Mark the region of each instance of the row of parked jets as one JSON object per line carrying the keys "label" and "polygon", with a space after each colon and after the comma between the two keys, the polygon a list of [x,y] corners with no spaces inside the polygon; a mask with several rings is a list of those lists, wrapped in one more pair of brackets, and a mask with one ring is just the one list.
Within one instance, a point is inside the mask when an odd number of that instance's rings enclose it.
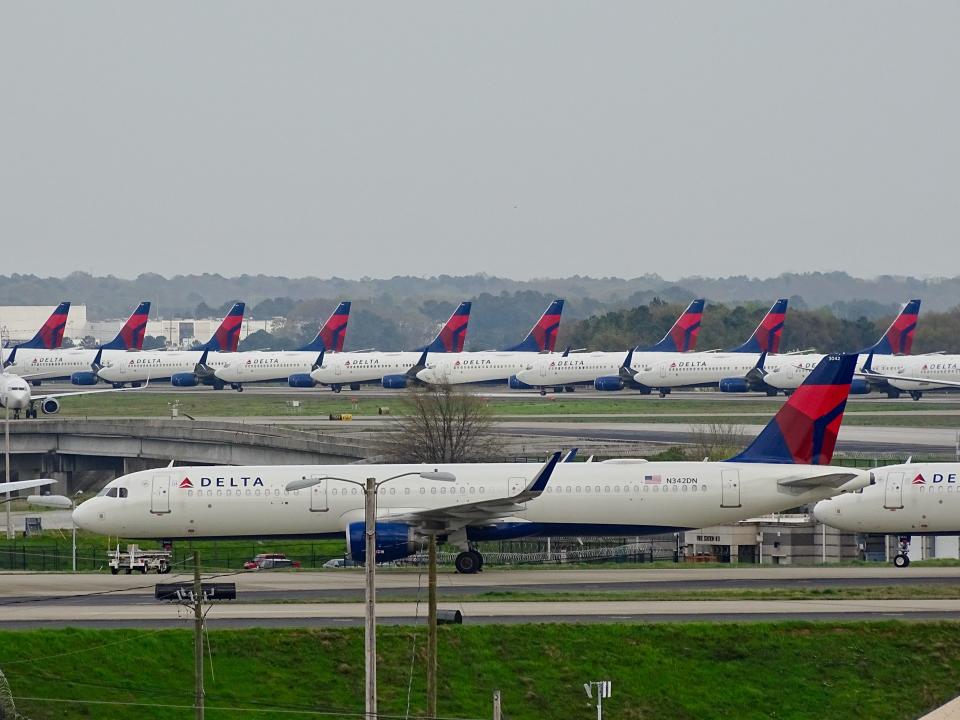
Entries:
{"label": "row of parked jets", "polygon": [[[768,395],[793,392],[825,355],[811,352],[778,353],[789,301],[777,300],[745,343],[728,350],[696,351],[705,300],[693,300],[658,344],[611,352],[555,351],[564,300],[556,299],[519,343],[500,350],[464,352],[471,302],[461,302],[430,344],[412,351],[343,351],[351,304],[341,301],[308,345],[289,351],[237,351],[245,304],[235,304],[211,338],[197,349],[142,351],[150,302],[141,302],[114,340],[95,349],[60,348],[70,303],[62,303],[32,340],[3,350],[4,377],[17,376],[35,386],[45,380],[68,379],[79,387],[107,383],[113,388],[138,387],[149,380],[169,380],[174,387],[208,385],[219,390],[228,386],[240,392],[249,383],[284,380],[292,387],[326,386],[337,392],[346,387],[355,390],[368,383],[395,390],[412,384],[503,385],[516,389],[573,391],[577,386],[591,385],[598,391],[632,390],[664,396],[674,388],[713,387],[725,392],[762,392]],[[941,354],[911,355],[921,300],[909,300],[878,341],[863,351],[850,392],[863,395],[877,389],[894,398],[905,392],[917,400],[925,390],[960,386],[960,356]],[[57,412],[59,394],[35,397],[26,403],[28,417],[35,417],[38,401],[43,412]],[[15,382],[18,392],[23,393],[23,382]],[[0,402],[4,397],[0,380]]]}

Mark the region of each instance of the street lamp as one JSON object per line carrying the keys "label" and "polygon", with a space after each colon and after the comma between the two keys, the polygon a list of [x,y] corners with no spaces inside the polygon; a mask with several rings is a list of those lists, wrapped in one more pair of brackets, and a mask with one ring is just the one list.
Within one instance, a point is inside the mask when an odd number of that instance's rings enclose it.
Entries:
{"label": "street lamp", "polygon": [[76,539],[76,524],[73,518],[72,512],[75,508],[75,504],[73,500],[65,496],[57,495],[31,495],[26,499],[29,504],[61,509],[69,509],[71,513],[72,537],[72,571],[76,572],[77,568]]}
{"label": "street lamp", "polygon": [[367,477],[364,482],[336,476],[310,477],[292,481],[286,485],[286,490],[291,492],[311,487],[327,480],[334,480],[359,486],[364,492],[365,525],[365,567],[366,587],[365,602],[366,606],[365,621],[365,720],[375,720],[377,716],[375,583],[376,551],[376,514],[377,492],[380,486],[386,483],[403,477],[418,476],[423,479],[435,481],[452,482],[456,481],[455,474],[443,471],[411,471],[389,477],[379,481],[374,477]]}

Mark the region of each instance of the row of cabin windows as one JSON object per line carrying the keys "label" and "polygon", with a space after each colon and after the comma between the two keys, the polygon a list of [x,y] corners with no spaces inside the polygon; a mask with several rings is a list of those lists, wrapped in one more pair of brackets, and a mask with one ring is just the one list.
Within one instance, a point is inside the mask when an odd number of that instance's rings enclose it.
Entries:
{"label": "row of cabin windows", "polygon": [[920,493],[922,493],[928,489],[930,493],[938,492],[954,492],[956,486],[952,485],[949,485],[945,487],[944,486],[924,488],[922,485],[919,489]]}
{"label": "row of cabin windows", "polygon": [[[548,485],[546,492],[562,493],[580,493],[601,494],[601,486],[562,486],[558,485],[553,487]],[[663,493],[669,492],[672,487],[672,492],[681,492],[696,491],[698,486],[702,492],[707,492],[707,485],[675,485],[662,485]],[[618,485],[612,487],[608,485],[602,487],[602,493],[607,494],[611,493],[618,494],[631,492],[631,488],[628,484],[622,487]],[[661,485],[634,485],[632,489],[633,493],[660,492]]]}
{"label": "row of cabin windows", "polygon": [[[631,486],[627,485],[603,486],[548,486],[545,492],[559,494],[617,494],[630,492]],[[271,489],[236,489],[236,496],[271,496]],[[671,488],[674,493],[680,492],[697,491],[697,485],[677,485],[663,486],[663,493],[669,492]],[[631,489],[634,493],[660,492],[661,485],[635,485]],[[358,495],[362,492],[357,488],[346,488],[342,489],[332,488],[329,494],[334,495]],[[485,487],[478,488],[461,486],[459,491],[460,495],[484,494]],[[457,489],[451,487],[448,494],[446,487],[430,487],[430,494],[457,495]],[[234,496],[233,489],[224,489],[217,488],[216,496]],[[117,497],[117,488],[112,488],[106,494],[111,497]],[[299,495],[299,491],[291,492],[284,490],[282,496]],[[272,496],[277,497],[281,495],[281,489],[273,489]],[[127,497],[127,490],[121,487],[119,497]],[[404,488],[402,495],[411,495],[411,488]],[[206,497],[212,497],[214,493],[212,489],[206,489]],[[396,488],[389,488],[389,495],[397,495]],[[707,492],[707,484],[698,486],[702,492]],[[195,491],[198,497],[204,497],[203,489]],[[426,487],[421,487],[418,494],[426,495]],[[187,496],[194,496],[194,490],[187,490]],[[380,494],[385,494],[385,488],[380,488]],[[931,487],[931,492],[937,489]],[[950,487],[950,492],[955,488]]]}

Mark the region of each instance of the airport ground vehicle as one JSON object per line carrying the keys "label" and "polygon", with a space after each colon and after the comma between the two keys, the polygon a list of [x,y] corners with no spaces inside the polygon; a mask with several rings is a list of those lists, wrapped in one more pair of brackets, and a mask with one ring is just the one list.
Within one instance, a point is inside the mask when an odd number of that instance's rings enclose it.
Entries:
{"label": "airport ground vehicle", "polygon": [[283,568],[293,568],[297,569],[301,567],[301,563],[287,558],[285,554],[281,553],[265,553],[257,555],[251,560],[244,563],[244,569],[254,570],[278,569]]}
{"label": "airport ground vehicle", "polygon": [[141,550],[137,544],[128,545],[126,551],[121,551],[118,543],[115,550],[107,552],[109,566],[112,574],[116,575],[122,570],[127,574],[131,574],[135,570],[143,574],[154,571],[160,574],[170,573],[172,552],[165,550]]}

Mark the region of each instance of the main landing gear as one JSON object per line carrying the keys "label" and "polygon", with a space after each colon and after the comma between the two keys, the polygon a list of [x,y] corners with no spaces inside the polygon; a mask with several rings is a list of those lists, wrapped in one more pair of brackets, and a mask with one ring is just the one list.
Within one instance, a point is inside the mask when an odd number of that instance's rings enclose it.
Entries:
{"label": "main landing gear", "polygon": [[910,391],[910,393],[909,393],[911,397],[914,401],[918,401],[922,398],[922,394],[924,394],[920,391]]}
{"label": "main landing gear", "polygon": [[908,554],[911,539],[910,536],[901,536],[898,538],[899,546],[898,554],[894,556],[893,563],[897,568],[904,568],[909,567],[910,561]]}
{"label": "main landing gear", "polygon": [[243,388],[242,384],[238,383],[231,383],[231,388],[236,391],[239,392],[243,392]]}
{"label": "main landing gear", "polygon": [[458,572],[464,574],[474,574],[480,572],[483,566],[483,557],[479,552],[472,548],[458,554],[455,559],[455,567]]}

